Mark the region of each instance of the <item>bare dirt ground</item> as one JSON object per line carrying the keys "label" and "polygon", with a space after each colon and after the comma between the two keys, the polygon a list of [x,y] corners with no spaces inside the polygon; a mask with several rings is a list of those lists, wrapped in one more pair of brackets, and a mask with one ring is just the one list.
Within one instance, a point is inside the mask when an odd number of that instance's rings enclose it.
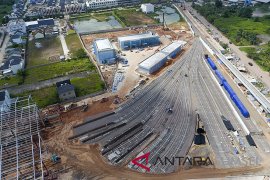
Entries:
{"label": "bare dirt ground", "polygon": [[[72,128],[73,126],[82,122],[86,117],[112,109],[113,105],[112,103],[114,98],[110,97],[108,102],[102,103],[100,101],[96,101],[91,104],[86,112],[81,112],[81,107],[62,114],[57,118],[50,120],[50,121],[54,126],[51,128],[47,128],[42,132],[45,145],[49,153],[55,153],[61,157],[61,163],[56,165],[51,165],[51,163],[44,163],[53,175],[58,176],[58,179],[110,179],[179,179],[196,178],[217,177],[221,177],[246,173],[252,173],[263,169],[259,167],[248,169],[229,169],[223,170],[215,169],[211,169],[211,174],[204,168],[193,168],[186,170],[181,169],[177,172],[165,175],[161,175],[145,174],[133,171],[125,167],[119,167],[110,165],[101,155],[99,145],[91,145],[81,144],[77,140],[69,141],[68,138],[73,135]],[[63,169],[67,169],[64,172]]]}

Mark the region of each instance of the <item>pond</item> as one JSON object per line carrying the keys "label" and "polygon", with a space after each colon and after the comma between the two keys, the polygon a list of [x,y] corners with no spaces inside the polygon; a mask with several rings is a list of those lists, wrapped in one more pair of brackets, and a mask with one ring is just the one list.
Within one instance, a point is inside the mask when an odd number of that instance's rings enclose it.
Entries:
{"label": "pond", "polygon": [[155,17],[157,20],[158,18],[161,23],[163,22],[163,12],[164,14],[164,18],[167,25],[172,24],[179,21],[180,20],[180,16],[176,11],[175,9],[170,7],[164,6],[159,10],[154,13],[158,14],[159,15]]}
{"label": "pond", "polygon": [[97,19],[81,20],[76,20],[74,23],[74,27],[76,31],[76,32],[81,33],[87,33],[95,31],[104,30],[108,29],[121,28],[122,27],[120,23],[116,20],[115,19],[113,16],[109,16],[110,20],[106,21],[102,21],[102,22],[95,20]]}

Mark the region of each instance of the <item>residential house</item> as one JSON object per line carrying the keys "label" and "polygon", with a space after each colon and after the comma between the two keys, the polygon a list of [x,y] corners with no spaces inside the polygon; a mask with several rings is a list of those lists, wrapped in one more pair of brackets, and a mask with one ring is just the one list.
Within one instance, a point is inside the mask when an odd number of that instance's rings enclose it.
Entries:
{"label": "residential house", "polygon": [[10,41],[14,44],[25,44],[26,43],[26,39],[22,39],[24,38],[20,35],[11,35],[10,37]]}
{"label": "residential house", "polygon": [[71,83],[70,80],[67,80],[59,82],[56,83],[58,95],[60,100],[63,101],[69,100],[74,98],[76,97],[75,88]]}
{"label": "residential house", "polygon": [[9,35],[13,35],[17,32],[19,31],[25,33],[26,33],[26,25],[24,21],[22,20],[10,20],[7,25],[7,33],[8,31]]}
{"label": "residential house", "polygon": [[1,71],[3,75],[7,76],[8,75],[12,75],[17,74],[17,73],[19,70],[24,69],[25,64],[25,60],[23,58],[21,50],[17,49],[19,48],[13,48],[15,49],[10,49],[6,51],[6,59],[0,68],[0,72]]}

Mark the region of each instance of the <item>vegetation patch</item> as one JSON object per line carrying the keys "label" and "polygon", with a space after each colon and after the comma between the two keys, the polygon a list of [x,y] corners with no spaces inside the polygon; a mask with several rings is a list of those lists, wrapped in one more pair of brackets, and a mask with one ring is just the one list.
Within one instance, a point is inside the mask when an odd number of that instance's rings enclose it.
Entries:
{"label": "vegetation patch", "polygon": [[78,36],[75,32],[76,31],[69,31],[67,36],[65,38],[69,51],[71,54],[71,58],[75,59],[77,58],[81,58],[86,56],[86,54],[82,48],[82,45]]}
{"label": "vegetation patch", "polygon": [[75,78],[71,79],[71,83],[75,86],[75,89],[77,97],[83,96],[94,93],[98,92],[104,89],[105,88],[105,84],[104,83],[101,79],[98,73],[92,73],[94,74],[90,74],[88,77],[80,78]]}
{"label": "vegetation patch", "polygon": [[5,87],[9,86],[16,85],[20,84],[22,81],[22,79],[20,77],[16,76],[13,76],[9,77],[4,77],[0,79],[0,87]]}
{"label": "vegetation patch", "polygon": [[239,49],[246,52],[248,57],[252,59],[264,70],[270,72],[270,41],[269,43],[261,46],[255,47],[242,47]]}
{"label": "vegetation patch", "polygon": [[58,77],[65,76],[69,74],[72,74],[85,71],[90,71],[95,70],[95,66],[92,64],[88,58],[82,58],[84,59],[69,60],[65,61],[38,67],[30,69],[27,69],[26,72],[25,83],[30,84],[34,82],[37,82],[46,80]]}
{"label": "vegetation patch", "polygon": [[3,24],[4,24],[8,23],[8,19],[4,18],[6,14],[7,15],[11,12],[12,8],[12,6],[15,2],[15,0],[0,0],[0,21],[1,19],[0,23]]}
{"label": "vegetation patch", "polygon": [[56,87],[54,86],[50,86],[52,87],[48,87],[37,90],[32,91],[28,91],[21,94],[12,94],[13,97],[21,97],[31,95],[33,99],[37,104],[39,108],[43,108],[49,105],[55,104],[60,102],[59,101],[59,100]]}
{"label": "vegetation patch", "polygon": [[193,7],[211,23],[215,26],[229,38],[234,44],[239,45],[256,45],[260,43],[260,39],[256,35],[262,34],[266,34],[270,32],[270,16],[251,18],[253,10],[253,8],[249,7],[243,7],[231,6],[227,7],[223,6],[221,2],[217,0],[215,4],[204,4],[203,6],[193,5]]}

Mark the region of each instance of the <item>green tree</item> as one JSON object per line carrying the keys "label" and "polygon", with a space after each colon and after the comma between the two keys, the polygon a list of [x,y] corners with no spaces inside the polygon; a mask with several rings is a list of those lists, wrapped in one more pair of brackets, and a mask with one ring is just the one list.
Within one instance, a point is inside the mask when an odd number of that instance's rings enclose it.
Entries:
{"label": "green tree", "polygon": [[242,17],[247,18],[251,18],[253,12],[252,8],[248,7],[244,7],[246,8],[241,8],[238,13],[239,16]]}
{"label": "green tree", "polygon": [[87,55],[85,51],[81,48],[77,50],[76,50],[74,54],[74,58],[78,58],[79,59],[87,57]]}
{"label": "green tree", "polygon": [[223,5],[221,0],[215,0],[215,5],[217,8],[221,8],[222,6]]}

